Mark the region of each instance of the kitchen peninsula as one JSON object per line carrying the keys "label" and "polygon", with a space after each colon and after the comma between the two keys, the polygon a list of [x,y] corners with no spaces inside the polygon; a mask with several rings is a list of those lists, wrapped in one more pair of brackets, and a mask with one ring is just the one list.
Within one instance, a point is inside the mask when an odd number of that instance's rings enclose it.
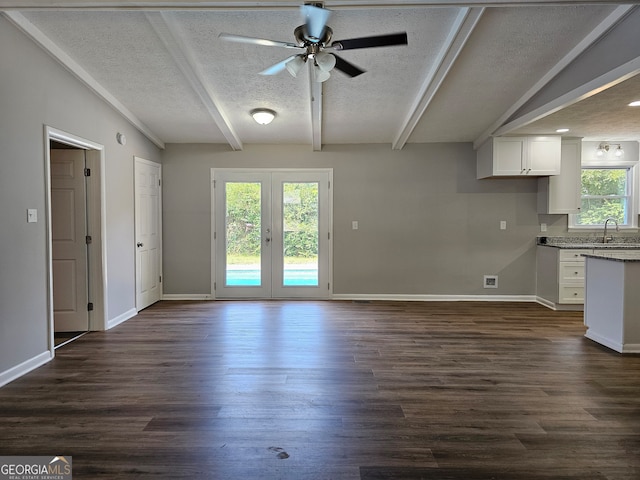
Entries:
{"label": "kitchen peninsula", "polygon": [[587,328],[586,337],[620,353],[640,353],[640,293],[638,289],[640,285],[640,249],[614,252],[596,251],[585,253],[585,293],[584,320]]}
{"label": "kitchen peninsula", "polygon": [[602,252],[613,253],[631,251],[640,251],[640,236],[618,236],[612,241],[604,242],[603,235],[537,237],[537,267],[536,294],[538,302],[550,308],[557,310],[583,310],[584,299],[585,269],[585,254]]}

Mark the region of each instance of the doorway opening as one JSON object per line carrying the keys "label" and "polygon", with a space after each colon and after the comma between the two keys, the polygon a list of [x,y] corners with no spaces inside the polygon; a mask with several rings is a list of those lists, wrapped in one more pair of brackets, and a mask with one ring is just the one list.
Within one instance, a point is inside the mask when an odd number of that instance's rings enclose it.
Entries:
{"label": "doorway opening", "polygon": [[46,213],[48,282],[49,344],[52,357],[56,348],[66,344],[92,330],[104,330],[106,325],[105,302],[106,295],[104,246],[104,236],[106,232],[104,225],[104,146],[50,127],[45,127]]}

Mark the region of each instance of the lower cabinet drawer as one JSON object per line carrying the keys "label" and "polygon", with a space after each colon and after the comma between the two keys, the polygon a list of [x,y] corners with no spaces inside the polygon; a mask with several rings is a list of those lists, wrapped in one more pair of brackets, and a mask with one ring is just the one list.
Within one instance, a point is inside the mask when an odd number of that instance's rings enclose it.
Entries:
{"label": "lower cabinet drawer", "polygon": [[559,303],[572,304],[580,304],[584,303],[584,285],[573,285],[569,284],[567,285],[561,284],[559,287]]}
{"label": "lower cabinet drawer", "polygon": [[586,249],[560,249],[558,258],[560,262],[567,261],[580,261],[584,262],[585,259],[584,254],[592,253],[594,250]]}
{"label": "lower cabinet drawer", "polygon": [[560,262],[559,267],[559,283],[572,283],[570,282],[584,283],[585,277],[585,267],[584,262]]}

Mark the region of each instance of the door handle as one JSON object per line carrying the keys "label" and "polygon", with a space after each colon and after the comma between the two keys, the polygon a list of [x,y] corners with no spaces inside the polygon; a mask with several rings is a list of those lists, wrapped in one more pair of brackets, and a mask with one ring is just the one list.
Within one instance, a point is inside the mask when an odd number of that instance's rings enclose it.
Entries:
{"label": "door handle", "polygon": [[142,242],[138,242],[137,245],[137,247],[143,247],[143,243]]}

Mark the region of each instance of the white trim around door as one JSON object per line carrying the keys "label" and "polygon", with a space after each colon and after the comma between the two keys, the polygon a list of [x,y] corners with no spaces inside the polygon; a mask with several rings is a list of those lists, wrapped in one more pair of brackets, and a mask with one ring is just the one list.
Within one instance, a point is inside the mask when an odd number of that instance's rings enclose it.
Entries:
{"label": "white trim around door", "polygon": [[88,261],[90,266],[88,277],[88,297],[91,304],[89,312],[89,330],[106,330],[107,308],[106,302],[107,296],[106,265],[106,217],[105,188],[105,155],[104,146],[64,131],[46,125],[44,129],[45,175],[45,203],[47,278],[47,300],[49,349],[53,358],[54,352],[54,319],[53,296],[53,261],[52,238],[51,187],[50,177],[51,173],[50,142],[54,141],[85,150],[87,167],[90,171],[90,175],[87,179],[87,230],[91,240],[88,250]]}

